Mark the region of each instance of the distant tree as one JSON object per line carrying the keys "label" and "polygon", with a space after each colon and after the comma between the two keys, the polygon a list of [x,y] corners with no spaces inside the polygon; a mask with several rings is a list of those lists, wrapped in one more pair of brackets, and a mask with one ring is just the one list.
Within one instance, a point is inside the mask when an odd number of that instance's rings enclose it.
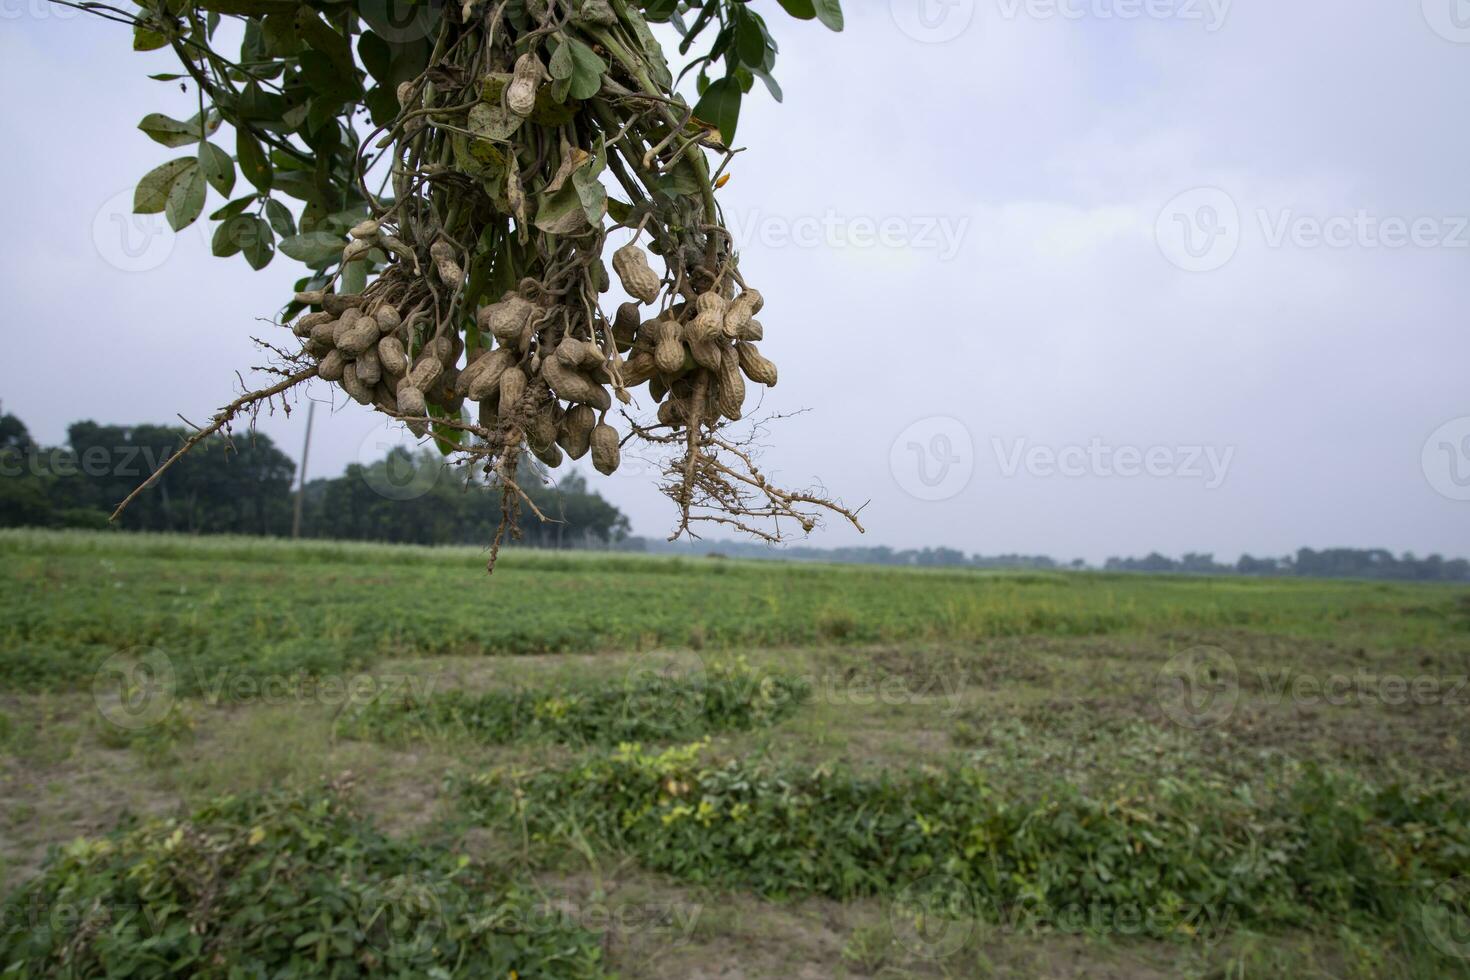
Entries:
{"label": "distant tree", "polygon": [[[435,451],[426,449],[415,453],[396,447],[381,460],[368,464],[351,464],[341,477],[313,481],[307,488],[305,524],[308,536],[425,544],[487,543],[494,535],[501,507],[500,489],[471,478],[467,469],[449,464]],[[630,527],[627,517],[598,494],[589,492],[586,479],[574,470],[554,485],[545,484],[542,478],[528,477],[519,481],[521,488],[547,519],[543,523],[525,506],[521,521],[519,544],[532,547],[575,548],[606,546],[627,537]]]}
{"label": "distant tree", "polygon": [[[290,492],[295,465],[265,434],[253,433],[227,443],[220,438],[207,441],[164,473],[150,491],[139,496],[122,519],[123,528],[194,533],[286,534],[290,526]],[[120,426],[81,421],[68,428],[68,458],[57,462],[62,497],[69,508],[107,513],[189,437],[182,428],[152,425]]]}
{"label": "distant tree", "polygon": [[37,448],[23,423],[15,415],[3,414],[0,418],[0,526],[41,526],[55,523],[54,507],[50,489],[51,481],[32,463]]}
{"label": "distant tree", "polygon": [[0,451],[12,450],[24,452],[34,445],[26,427],[18,417],[8,413],[2,413],[0,417]]}

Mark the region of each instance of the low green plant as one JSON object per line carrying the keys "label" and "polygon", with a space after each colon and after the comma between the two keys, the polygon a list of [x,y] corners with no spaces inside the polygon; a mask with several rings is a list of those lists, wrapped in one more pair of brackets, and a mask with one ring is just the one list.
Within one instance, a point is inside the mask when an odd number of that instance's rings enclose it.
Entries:
{"label": "low green plant", "polygon": [[984,642],[1003,637],[1065,637],[1230,630],[1359,645],[1370,651],[1424,647],[1458,664],[1470,650],[1459,586],[1279,579],[1249,580],[1106,574],[1022,575],[963,570],[554,552],[508,551],[497,567],[494,589],[474,592],[474,602],[423,599],[484,589],[482,550],[342,542],[0,529],[0,585],[8,603],[0,631],[0,681],[11,691],[85,690],[111,655],[159,649],[173,661],[178,697],[196,697],[240,679],[277,680],[369,671],[386,659],[408,655],[531,654],[701,648],[716,651],[815,644],[830,647],[927,641]]}
{"label": "low green plant", "polygon": [[331,788],[324,794],[226,796],[203,806],[187,819],[153,819],[102,839],[79,840],[53,851],[40,875],[13,892],[0,908],[0,976],[211,977],[592,977],[602,975],[597,934],[534,914],[534,896],[460,856],[392,841],[354,814],[346,798]]}
{"label": "low green plant", "polygon": [[895,895],[936,875],[972,895],[983,917],[1024,925],[1092,928],[1174,938],[1218,933],[1239,923],[1277,929],[1335,922],[1379,926],[1411,919],[1439,883],[1470,872],[1470,802],[1439,788],[1378,787],[1308,765],[1273,784],[1229,794],[1166,776],[1147,789],[1113,797],[1040,774],[1025,795],[995,789],[981,768],[959,761],[897,773],[866,774],[839,767],[800,768],[787,764],[705,761],[703,743],[652,753],[630,744],[567,769],[487,774],[467,781],[462,792],[472,811],[485,820],[514,816],[540,841],[553,842],[568,827],[635,855],[644,866],[691,881],[750,887],[769,897],[813,893],[839,899]]}
{"label": "low green plant", "polygon": [[543,739],[570,744],[614,745],[626,741],[658,742],[685,741],[710,733],[747,730],[772,725],[795,710],[810,697],[810,685],[802,678],[757,670],[739,657],[692,674],[633,673],[620,684],[583,681],[554,689],[520,688],[477,693],[456,689],[418,699],[411,696],[373,700],[345,717],[339,725],[343,735],[400,744],[426,739],[465,738],[492,745]]}

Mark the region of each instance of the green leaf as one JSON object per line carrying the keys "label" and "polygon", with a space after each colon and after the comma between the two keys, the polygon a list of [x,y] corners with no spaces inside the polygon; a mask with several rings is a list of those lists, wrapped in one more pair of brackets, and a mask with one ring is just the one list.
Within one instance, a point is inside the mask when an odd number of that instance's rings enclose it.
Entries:
{"label": "green leaf", "polygon": [[313,266],[327,263],[341,256],[345,243],[344,237],[326,231],[313,231],[283,238],[279,245],[279,250],[291,258]]}
{"label": "green leaf", "polygon": [[143,177],[135,189],[134,202],[134,213],[141,214],[162,213],[165,209],[170,191],[178,177],[191,168],[197,168],[197,161],[190,157],[183,157],[165,163],[155,168]]}
{"label": "green leaf", "polygon": [[564,125],[575,117],[578,106],[562,104],[566,96],[565,92],[559,93],[554,91],[560,87],[569,87],[570,82],[555,82],[543,86],[537,96],[535,106],[529,120],[537,125],[553,128]]}
{"label": "green leaf", "polygon": [[363,65],[376,81],[384,85],[392,85],[391,71],[392,61],[392,50],[388,42],[375,33],[365,32],[360,37],[358,43],[358,53]]}
{"label": "green leaf", "polygon": [[767,43],[765,34],[756,15],[752,14],[744,7],[736,7],[737,14],[735,24],[735,50],[741,62],[753,68],[758,67],[764,63]]}
{"label": "green leaf", "polygon": [[295,222],[289,210],[281,203],[274,199],[269,199],[264,206],[264,213],[274,231],[282,237],[289,237],[296,235],[296,227]]}
{"label": "green leaf", "polygon": [[494,105],[482,102],[472,107],[468,114],[467,128],[475,135],[496,142],[503,142],[509,139],[521,126],[523,119],[498,104]]}
{"label": "green leaf", "polygon": [[362,94],[361,77],[354,67],[345,67],[328,54],[317,51],[304,51],[299,57],[302,78],[313,92],[314,101],[330,102],[334,106],[356,99]]}
{"label": "green leaf", "polygon": [[193,223],[202,212],[206,194],[206,180],[197,160],[191,160],[190,165],[174,181],[168,193],[165,208],[165,216],[171,228],[177,232]]}
{"label": "green leaf", "polygon": [[752,70],[755,77],[759,78],[763,81],[774,100],[779,103],[783,101],[783,92],[777,82],[768,71],[760,70]]}
{"label": "green leaf", "polygon": [[582,199],[575,180],[566,184],[553,195],[538,195],[536,202],[536,211],[533,223],[537,228],[549,234],[564,235],[574,234],[587,230],[589,224]]}
{"label": "green leaf", "polygon": [[277,173],[273,185],[275,189],[293,198],[309,203],[322,200],[322,190],[311,176],[300,172],[287,172]]}
{"label": "green leaf", "polygon": [[627,224],[633,212],[632,205],[619,199],[609,197],[606,203],[609,215],[620,224]]}
{"label": "green leaf", "polygon": [[817,19],[828,28],[839,33],[844,27],[844,17],[840,5],[840,0],[812,0],[811,4],[814,8]]}
{"label": "green leaf", "polygon": [[210,220],[222,221],[244,212],[247,207],[257,199],[258,195],[250,194],[243,197],[232,200],[209,215]]}
{"label": "green leaf", "polygon": [[816,18],[816,11],[812,0],[778,0],[783,9],[792,16],[802,20],[810,20]]}
{"label": "green leaf", "polygon": [[147,76],[150,80],[165,81],[174,81],[182,79],[188,76],[183,74],[173,73],[155,73]]}
{"label": "green leaf", "polygon": [[714,126],[719,130],[722,141],[727,146],[732,146],[739,116],[742,93],[738,80],[727,76],[710,84],[696,104],[693,111],[694,116]]}
{"label": "green leaf", "polygon": [[271,190],[273,174],[270,162],[257,139],[246,128],[237,128],[237,157],[241,172],[247,180],[259,190],[265,192]]}
{"label": "green leaf", "polygon": [[662,47],[643,18],[631,17],[631,26],[647,63],[650,67],[653,80],[665,89],[672,86],[672,77]]}
{"label": "green leaf", "polygon": [[142,21],[134,24],[133,50],[141,52],[160,49],[168,44],[168,40],[164,34],[147,26]]}
{"label": "green leaf", "polygon": [[658,178],[657,185],[659,191],[672,198],[684,196],[697,196],[700,191],[700,182],[686,170],[682,168],[674,172],[662,175]]}
{"label": "green leaf", "polygon": [[364,99],[364,103],[368,108],[374,126],[388,126],[396,117],[400,109],[395,93],[391,87],[379,85],[369,90]]}
{"label": "green leaf", "polygon": [[431,401],[427,406],[430,417],[430,425],[435,444],[443,456],[448,456],[458,449],[466,433],[463,429],[453,426],[447,426],[433,420],[436,419],[450,419],[461,422],[467,421],[462,415],[457,415]]}
{"label": "green leaf", "polygon": [[253,217],[254,231],[242,243],[242,251],[247,262],[253,269],[258,271],[268,265],[274,254],[274,236],[270,225],[263,218]]}
{"label": "green leaf", "polygon": [[228,257],[241,251],[243,241],[247,234],[253,234],[255,219],[253,215],[237,214],[220,223],[217,227],[211,241],[211,250],[216,257]]}
{"label": "green leaf", "polygon": [[273,57],[292,57],[298,53],[301,45],[295,24],[294,9],[289,12],[278,12],[269,14],[261,21],[261,35],[267,54]]}
{"label": "green leaf", "polygon": [[572,181],[588,222],[594,228],[600,226],[607,209],[607,198],[605,189],[592,167],[585,167],[573,173]]}
{"label": "green leaf", "polygon": [[608,64],[588,46],[573,37],[566,45],[571,49],[571,56],[574,63],[574,73],[571,80],[570,94],[573,98],[584,100],[593,97],[601,89],[602,77],[608,70]]}
{"label": "green leaf", "polygon": [[309,6],[301,5],[296,16],[296,28],[301,38],[310,47],[330,59],[337,73],[357,79],[357,75],[350,44],[345,38],[317,15]]}
{"label": "green leaf", "polygon": [[571,46],[563,41],[557,46],[548,63],[548,71],[552,79],[560,81],[570,80],[575,72],[575,64],[572,54]]}
{"label": "green leaf", "polygon": [[220,148],[206,141],[200,144],[199,155],[199,164],[208,182],[223,196],[227,196],[232,191],[235,181],[235,169],[233,160]]}
{"label": "green leaf", "polygon": [[[197,114],[189,121],[180,121],[159,113],[151,113],[143,118],[138,125],[139,129],[160,144],[171,147],[178,147],[198,142],[201,138],[200,118]],[[211,117],[208,132],[212,133],[219,125],[219,117]]]}

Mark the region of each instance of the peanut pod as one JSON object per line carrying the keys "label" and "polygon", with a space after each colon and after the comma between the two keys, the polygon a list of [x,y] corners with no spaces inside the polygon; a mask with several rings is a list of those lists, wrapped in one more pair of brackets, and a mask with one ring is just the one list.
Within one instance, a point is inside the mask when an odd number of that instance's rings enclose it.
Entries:
{"label": "peanut pod", "polygon": [[614,428],[604,422],[596,425],[592,430],[589,441],[594,468],[604,475],[610,475],[618,468],[620,461],[620,451],[618,434]]}
{"label": "peanut pod", "polygon": [[631,243],[615,251],[612,258],[613,267],[625,291],[644,304],[652,303],[657,299],[661,286],[661,279],[650,267],[646,256],[642,249]]}
{"label": "peanut pod", "polygon": [[775,387],[777,382],[777,369],[774,363],[760,354],[754,343],[743,341],[739,341],[735,346],[740,368],[750,380],[768,387]]}

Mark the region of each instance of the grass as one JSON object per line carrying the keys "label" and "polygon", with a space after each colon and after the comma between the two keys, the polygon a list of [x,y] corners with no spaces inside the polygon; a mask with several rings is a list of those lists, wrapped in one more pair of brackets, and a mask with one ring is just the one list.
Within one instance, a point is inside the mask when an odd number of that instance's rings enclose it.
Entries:
{"label": "grass", "polygon": [[16,690],[87,684],[109,656],[159,649],[172,660],[181,690],[198,693],[237,677],[353,672],[401,655],[563,653],[677,647],[727,649],[792,645],[889,643],[928,640],[972,642],[1012,636],[1079,636],[1233,629],[1318,640],[1350,634],[1371,650],[1412,647],[1433,651],[1470,649],[1470,612],[1464,589],[1312,580],[1226,580],[1093,574],[1009,574],[593,555],[508,554],[492,581],[482,573],[477,550],[423,548],[69,532],[0,531],[9,614],[0,626],[0,679]]}
{"label": "grass", "polygon": [[[511,551],[487,580],[480,550],[87,533],[0,532],[8,616],[0,634],[0,885],[38,881],[48,846],[218,810],[218,798],[318,800],[325,782],[344,784],[399,860],[472,863],[470,872],[547,899],[569,924],[599,932],[607,968],[623,976],[680,976],[738,963],[748,975],[995,976],[1470,976],[1470,962],[1436,941],[1470,920],[1436,883],[1470,874],[1470,736],[1470,589],[1383,583],[922,570]],[[810,695],[747,719],[756,686],[733,685],[718,718],[691,711],[684,678],[712,679],[736,656],[758,674],[787,677]],[[1185,677],[1225,696],[1226,710],[1181,715],[1181,654],[1205,649],[1208,670]],[[1133,909],[1230,909],[1229,918],[1149,930],[1118,920]],[[680,757],[677,746],[704,733],[702,748]],[[94,874],[57,856],[75,882]]]}

